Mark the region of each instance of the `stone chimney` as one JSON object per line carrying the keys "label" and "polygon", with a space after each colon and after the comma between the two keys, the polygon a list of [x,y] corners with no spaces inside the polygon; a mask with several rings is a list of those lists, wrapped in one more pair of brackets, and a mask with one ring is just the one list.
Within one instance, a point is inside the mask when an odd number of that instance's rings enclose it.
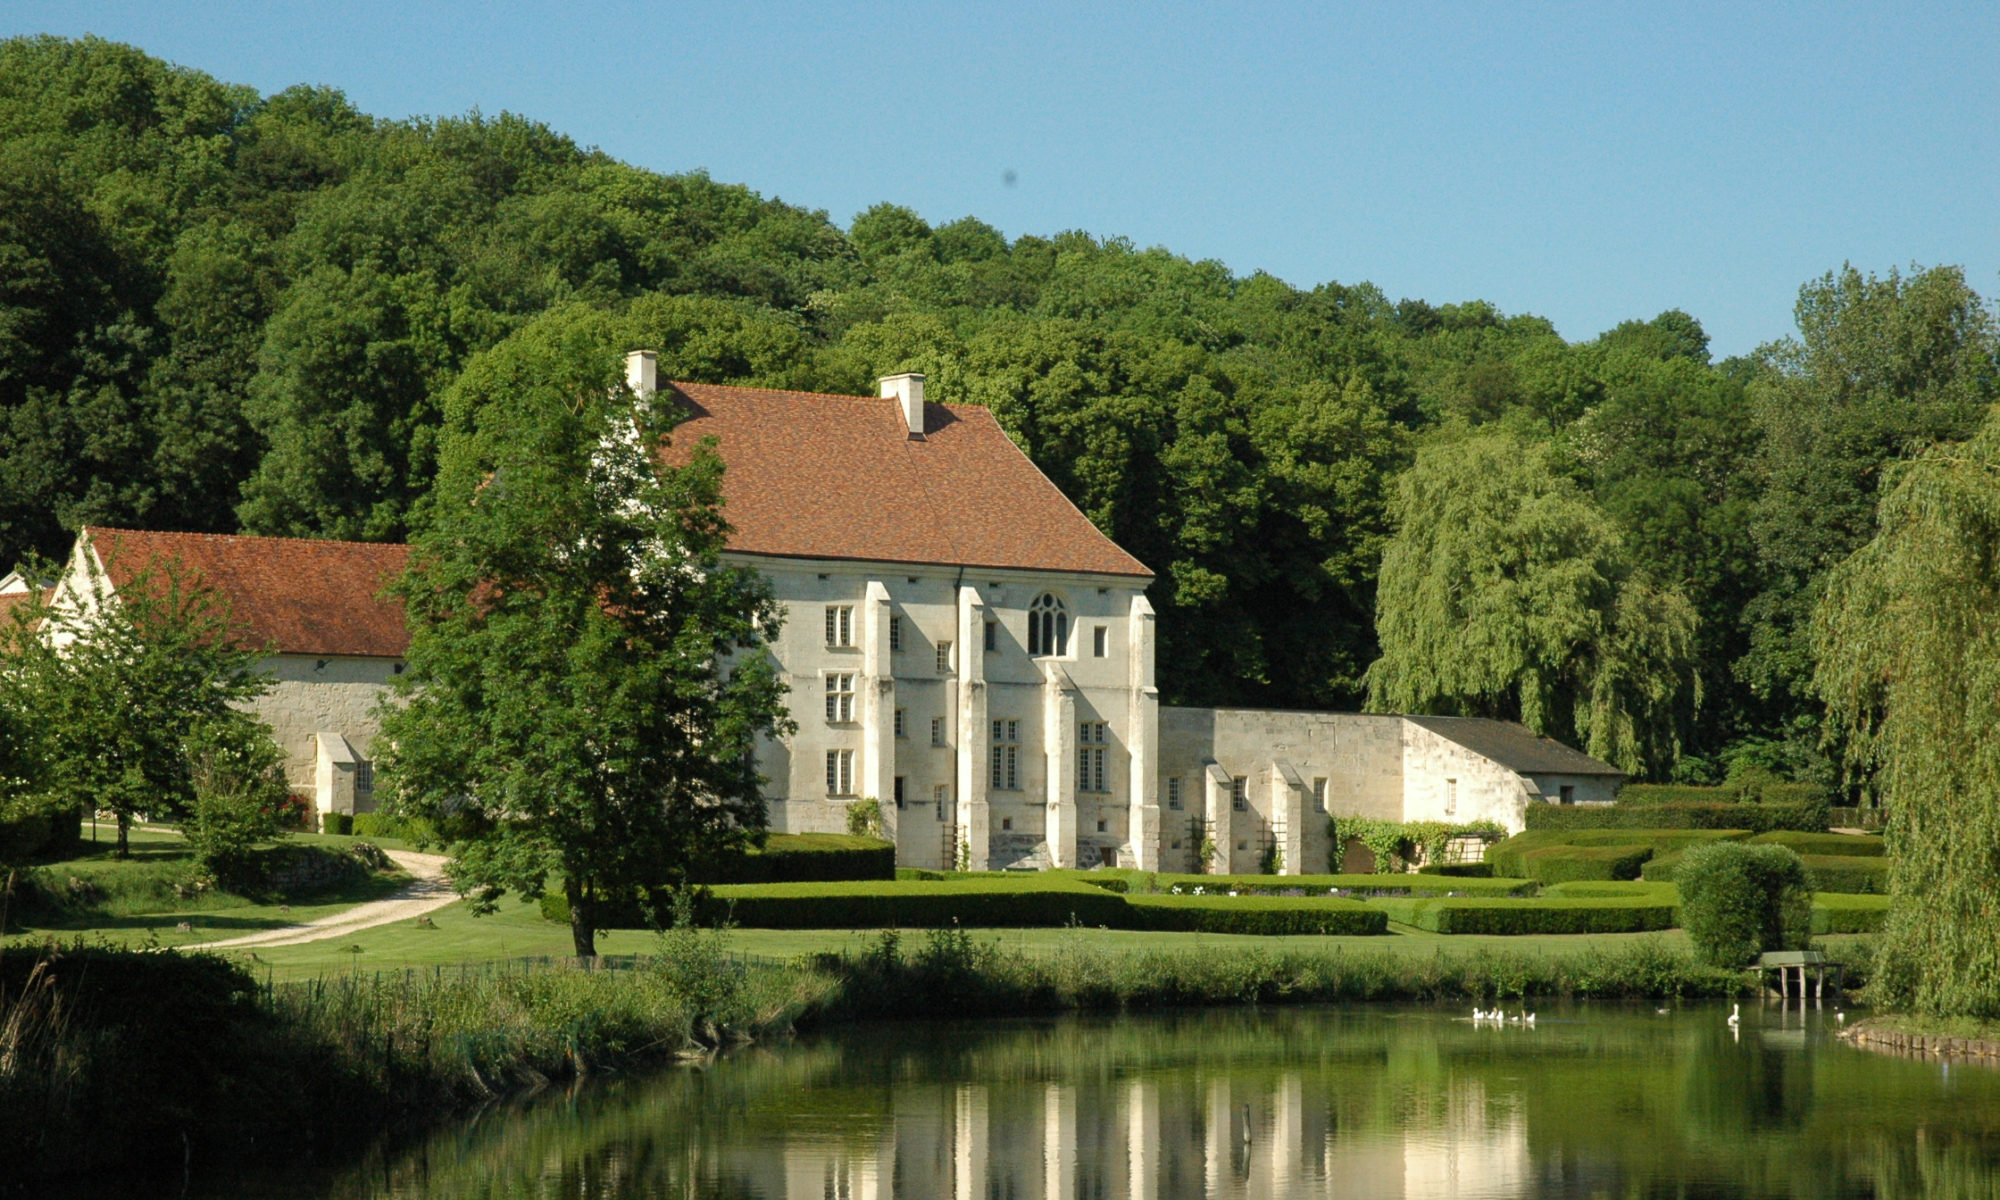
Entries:
{"label": "stone chimney", "polygon": [[880,397],[898,400],[909,434],[920,437],[924,430],[924,398],[925,376],[920,373],[907,373],[883,377],[880,381]]}
{"label": "stone chimney", "polygon": [[626,381],[628,388],[642,400],[651,400],[657,389],[657,354],[650,350],[632,350],[626,354]]}

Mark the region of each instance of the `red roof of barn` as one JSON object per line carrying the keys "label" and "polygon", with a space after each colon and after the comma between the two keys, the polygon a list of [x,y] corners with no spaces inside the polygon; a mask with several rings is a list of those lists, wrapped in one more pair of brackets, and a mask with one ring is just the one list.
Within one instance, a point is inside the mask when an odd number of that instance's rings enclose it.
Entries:
{"label": "red roof of barn", "polygon": [[987,408],[927,402],[922,437],[911,437],[897,400],[670,382],[659,394],[678,397],[690,415],[674,430],[662,456],[671,464],[685,463],[696,441],[713,435],[726,468],[722,483],[732,551],[761,555],[1073,572],[1151,578],[1151,571],[1098,530],[1012,442]]}
{"label": "red roof of barn", "polygon": [[402,657],[409,642],[401,603],[381,596],[388,584],[403,569],[409,549],[402,545],[231,535],[146,532],[94,527],[83,530],[103,563],[112,588],[120,588],[151,565],[172,561],[226,598],[244,644],[285,654]]}

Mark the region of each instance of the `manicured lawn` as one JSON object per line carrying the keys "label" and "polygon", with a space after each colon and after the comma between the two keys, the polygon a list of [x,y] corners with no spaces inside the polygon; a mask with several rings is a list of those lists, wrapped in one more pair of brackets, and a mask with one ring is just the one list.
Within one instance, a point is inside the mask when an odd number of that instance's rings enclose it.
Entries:
{"label": "manicured lawn", "polygon": [[[531,956],[568,956],[572,951],[568,929],[543,920],[534,906],[508,899],[492,917],[474,917],[463,903],[432,913],[433,929],[404,921],[323,942],[263,949],[242,956],[253,968],[281,981],[340,971],[381,971],[499,961]],[[1674,945],[1685,945],[1681,932],[1628,935],[1512,936],[1442,936],[1391,925],[1390,936],[1270,936],[1159,932],[1086,928],[974,929],[974,940],[1032,954],[1079,950],[1104,953],[1215,949],[1433,955],[1441,951],[1453,955],[1495,951],[1542,955],[1575,953],[1588,948],[1611,948],[1639,938],[1666,939]],[[739,929],[730,933],[730,948],[743,955],[787,959],[814,953],[861,951],[883,935],[880,930],[783,930]],[[615,930],[598,937],[598,952],[609,955],[649,954],[654,948],[654,934],[644,930]],[[922,941],[926,931],[902,931],[905,946]]]}

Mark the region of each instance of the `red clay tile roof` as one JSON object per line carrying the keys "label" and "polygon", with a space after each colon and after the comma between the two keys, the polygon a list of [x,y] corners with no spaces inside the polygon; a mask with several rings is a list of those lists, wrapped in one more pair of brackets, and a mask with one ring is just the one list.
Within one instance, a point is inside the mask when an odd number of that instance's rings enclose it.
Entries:
{"label": "red clay tile roof", "polygon": [[[18,607],[28,604],[35,594],[32,590],[8,593],[0,593],[0,630],[4,630],[11,621],[14,610]],[[53,590],[42,590],[41,594],[45,600],[52,596]]]}
{"label": "red clay tile roof", "polygon": [[150,565],[172,560],[226,597],[244,643],[288,654],[401,658],[409,643],[401,603],[380,596],[388,582],[404,568],[407,546],[284,538],[134,531],[92,527],[83,531],[102,560],[112,588],[122,587]]}
{"label": "red clay tile roof", "polygon": [[690,414],[673,432],[662,458],[684,464],[698,439],[715,436],[724,465],[725,516],[734,528],[728,548],[748,554],[1151,577],[1151,571],[1098,530],[1026,457],[984,407],[926,403],[923,438],[910,437],[897,400],[683,383],[662,384],[661,397],[677,397]]}

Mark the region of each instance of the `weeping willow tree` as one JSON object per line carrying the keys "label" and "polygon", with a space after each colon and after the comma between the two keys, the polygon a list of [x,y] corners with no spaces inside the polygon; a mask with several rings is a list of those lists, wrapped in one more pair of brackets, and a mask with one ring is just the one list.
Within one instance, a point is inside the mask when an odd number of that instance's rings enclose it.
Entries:
{"label": "weeping willow tree", "polygon": [[1890,1004],[1929,1014],[2000,1019],[2000,426],[1992,419],[1967,443],[1937,447],[1907,464],[1879,507],[1876,536],[1831,572],[1814,618],[1815,690],[1827,702],[1831,723],[1848,738],[1850,768],[1869,777],[1885,806],[1895,905],[1883,939],[1877,974]]}
{"label": "weeping willow tree", "polygon": [[1634,775],[1657,777],[1672,769],[1700,699],[1693,609],[1677,591],[1655,587],[1635,569],[1616,523],[1561,472],[1549,447],[1497,430],[1484,430],[1426,448],[1399,481],[1394,511],[1397,531],[1385,549],[1377,591],[1376,628],[1382,653],[1368,671],[1370,710],[1515,718],[1539,733],[1570,740]]}

